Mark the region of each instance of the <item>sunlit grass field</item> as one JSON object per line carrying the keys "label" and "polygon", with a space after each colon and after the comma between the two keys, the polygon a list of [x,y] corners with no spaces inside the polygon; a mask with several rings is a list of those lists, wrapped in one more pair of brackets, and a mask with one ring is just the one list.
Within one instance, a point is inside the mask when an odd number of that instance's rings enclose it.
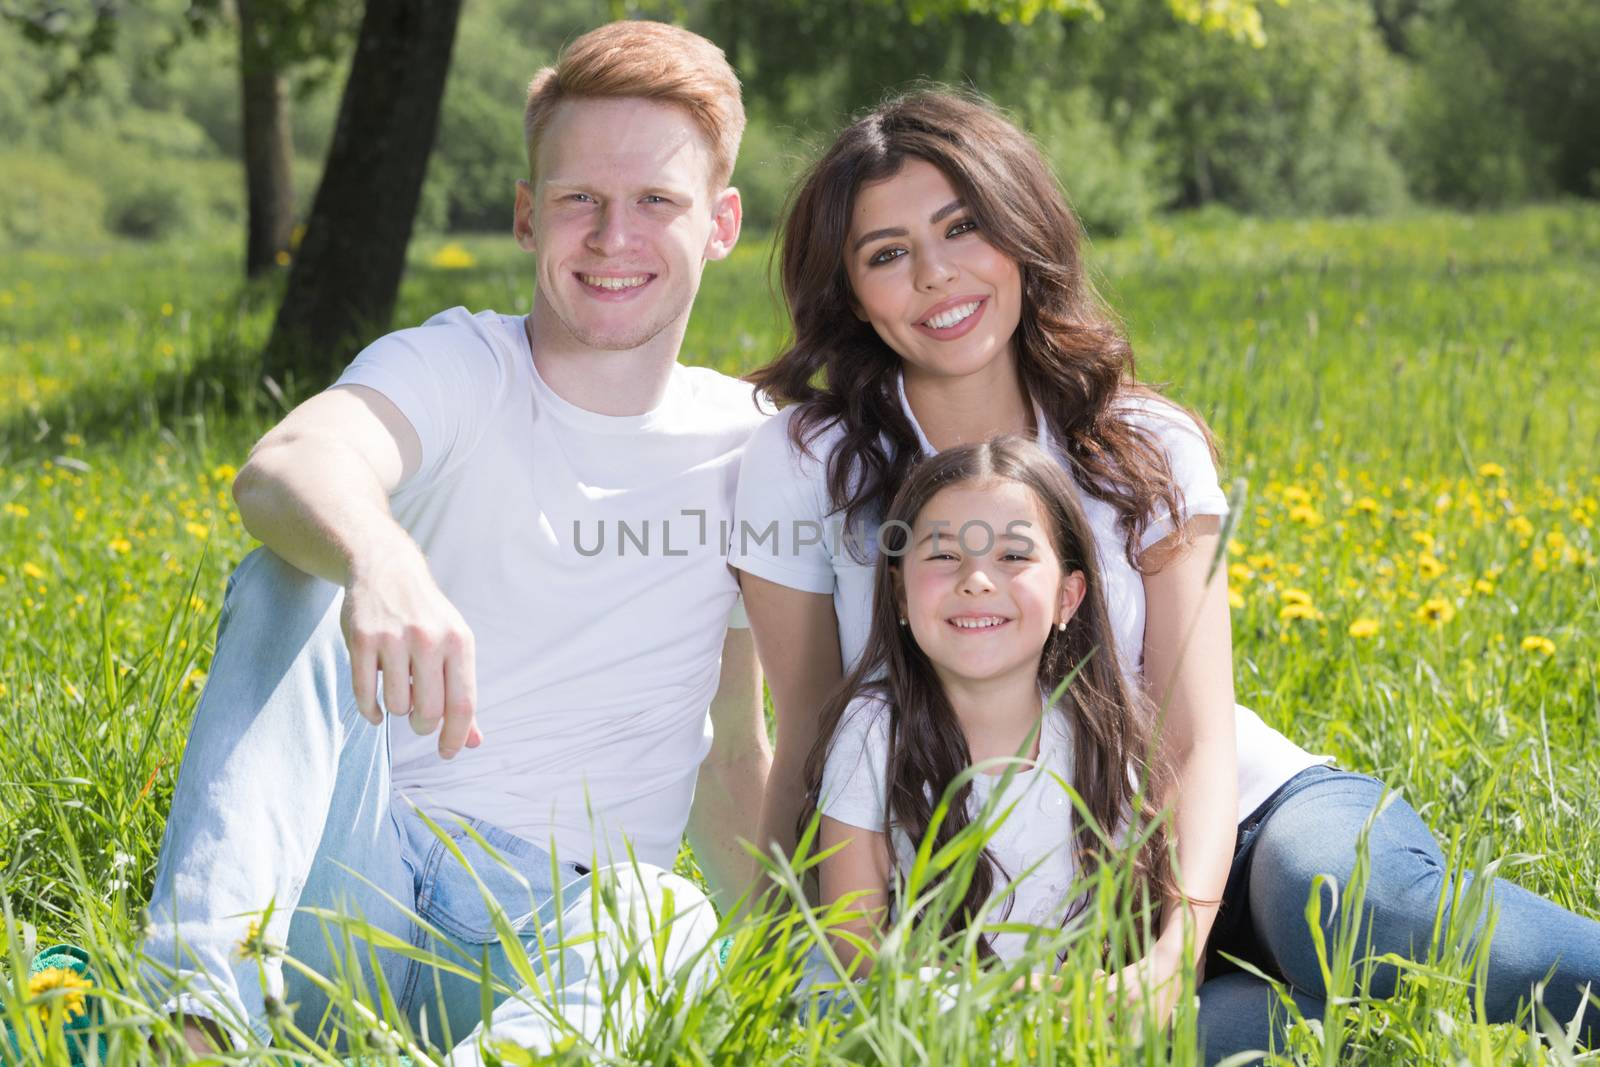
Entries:
{"label": "sunlit grass field", "polygon": [[[1143,376],[1207,417],[1223,445],[1224,481],[1245,503],[1227,546],[1239,697],[1303,745],[1396,786],[1467,866],[1488,865],[1584,915],[1600,916],[1600,350],[1600,209],[1558,206],[1490,216],[1420,215],[1385,221],[1252,221],[1210,216],[1169,221],[1089,250],[1103,292],[1129,325]],[[252,442],[311,383],[265,382],[242,370],[270,324],[271,294],[240,289],[236,246],[217,243],[8,252],[0,266],[0,926],[0,1014],[21,1033],[23,1063],[67,1062],[60,1026],[80,1004],[27,979],[34,948],[66,940],[89,946],[101,964],[84,1020],[104,1025],[111,1060],[133,1060],[143,1015],[135,993],[117,988],[137,936],[190,714],[204,680],[225,574],[252,545],[231,504],[228,483]],[[1093,992],[1090,941],[1069,948],[1068,1012],[970,973],[949,1006],[925,983],[896,983],[885,965],[855,1015],[811,1023],[790,1008],[795,946],[745,930],[717,996],[661,1005],[659,1023],[617,1057],[633,1062],[742,1063],[1195,1062],[1192,1011],[1181,1009],[1170,1041],[1109,1018]],[[1437,966],[1419,969],[1393,1003],[1358,1001],[1296,1031],[1293,1055],[1304,1063],[1572,1062],[1560,1033],[1536,1017],[1515,1028],[1474,1023],[1469,963],[1444,952]],[[770,295],[766,244],[752,238],[730,261],[709,267],[683,358],[740,373],[776,355],[784,329]],[[395,323],[412,324],[449,305],[521,311],[530,303],[531,266],[507,238],[419,239]],[[338,1058],[315,1039],[296,1051],[303,1063]],[[892,960],[915,974],[920,940]],[[327,353],[329,377],[354,353]]]}

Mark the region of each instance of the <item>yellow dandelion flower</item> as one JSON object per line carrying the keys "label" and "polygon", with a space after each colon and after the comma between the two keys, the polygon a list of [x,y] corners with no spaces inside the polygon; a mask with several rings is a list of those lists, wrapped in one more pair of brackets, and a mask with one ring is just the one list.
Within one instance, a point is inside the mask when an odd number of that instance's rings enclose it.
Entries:
{"label": "yellow dandelion flower", "polygon": [[161,307],[161,315],[164,317],[170,317],[174,312],[174,305],[170,302],[164,302]]}
{"label": "yellow dandelion flower", "polygon": [[279,249],[274,256],[274,262],[281,267],[285,267],[289,265],[291,261],[291,257],[288,251]]}
{"label": "yellow dandelion flower", "polygon": [[231,482],[236,476],[238,472],[236,468],[229,464],[220,464],[212,469],[211,476],[214,480],[218,481]]}
{"label": "yellow dandelion flower", "polygon": [[85,997],[93,984],[69,968],[50,967],[29,978],[27,989],[29,999],[44,998],[35,1008],[41,1022],[46,1022],[58,1011],[63,1018],[71,1019],[86,1013]]}
{"label": "yellow dandelion flower", "polygon": [[1487,578],[1477,578],[1473,584],[1473,590],[1478,593],[1485,595],[1490,595],[1494,593],[1496,587],[1493,581]]}
{"label": "yellow dandelion flower", "polygon": [[1435,539],[1432,534],[1426,531],[1414,531],[1411,535],[1411,540],[1415,543],[1420,545],[1427,551],[1432,552],[1436,544]]}
{"label": "yellow dandelion flower", "polygon": [[1246,548],[1244,544],[1234,539],[1229,539],[1227,546],[1230,555],[1238,556],[1245,554]]}
{"label": "yellow dandelion flower", "polygon": [[107,544],[110,550],[118,554],[126,554],[130,551],[132,546],[130,541],[123,537],[113,537]]}
{"label": "yellow dandelion flower", "polygon": [[30,514],[30,509],[24,505],[13,503],[15,502],[7,502],[3,508],[4,513],[19,518],[27,518]]}
{"label": "yellow dandelion flower", "polygon": [[1421,553],[1418,558],[1418,571],[1421,576],[1427,579],[1437,578],[1447,570],[1446,565],[1430,553]]}
{"label": "yellow dandelion flower", "polygon": [[1292,507],[1303,505],[1309,505],[1312,499],[1310,493],[1304,488],[1298,485],[1289,485],[1284,488],[1281,495],[1282,500],[1285,505]]}
{"label": "yellow dandelion flower", "polygon": [[1438,626],[1449,623],[1454,617],[1456,613],[1456,607],[1448,600],[1441,597],[1434,597],[1428,599],[1418,606],[1414,614],[1418,621]]}
{"label": "yellow dandelion flower", "polygon": [[1321,618],[1321,614],[1309,603],[1291,602],[1285,604],[1278,613],[1279,621],[1304,620],[1315,620]]}
{"label": "yellow dandelion flower", "polygon": [[1525,515],[1515,515],[1507,522],[1507,528],[1518,537],[1525,539],[1531,537],[1534,532],[1534,527],[1532,523]]}
{"label": "yellow dandelion flower", "polygon": [[1356,511],[1371,514],[1376,514],[1379,510],[1379,505],[1377,501],[1370,496],[1364,496],[1355,501],[1353,506]]}
{"label": "yellow dandelion flower", "polygon": [[66,342],[66,346],[69,352],[76,353],[82,350],[82,342],[80,336],[73,334],[67,337]]}
{"label": "yellow dandelion flower", "polygon": [[1227,567],[1230,580],[1241,583],[1246,583],[1254,577],[1254,572],[1245,564],[1238,562],[1234,562]]}
{"label": "yellow dandelion flower", "polygon": [[1486,479],[1494,479],[1503,478],[1506,472],[1504,467],[1496,463],[1490,462],[1486,462],[1478,465],[1477,472],[1480,477]]}
{"label": "yellow dandelion flower", "polygon": [[37,580],[42,579],[45,575],[44,570],[32,561],[25,561],[22,565],[22,571],[25,576]]}
{"label": "yellow dandelion flower", "polygon": [[1567,545],[1567,540],[1564,534],[1558,530],[1552,530],[1545,535],[1545,543],[1551,551],[1559,552]]}
{"label": "yellow dandelion flower", "polygon": [[1540,547],[1536,547],[1531,554],[1531,562],[1535,570],[1542,573],[1548,570],[1550,565],[1550,560],[1548,555],[1544,548]]}
{"label": "yellow dandelion flower", "polygon": [[1320,525],[1323,521],[1321,514],[1313,507],[1308,504],[1300,504],[1291,508],[1289,515],[1290,520],[1295,523],[1314,527]]}
{"label": "yellow dandelion flower", "polygon": [[1287,604],[1299,604],[1307,606],[1312,605],[1313,600],[1310,594],[1304,590],[1297,588],[1290,587],[1282,590],[1280,597]]}
{"label": "yellow dandelion flower", "polygon": [[1238,590],[1230,589],[1228,593],[1228,601],[1230,609],[1235,610],[1242,610],[1245,606],[1245,600],[1242,594]]}
{"label": "yellow dandelion flower", "polygon": [[1523,652],[1536,653],[1546,657],[1552,656],[1556,650],[1555,643],[1545,636],[1537,635],[1530,635],[1523,638],[1520,644],[1520,648]]}
{"label": "yellow dandelion flower", "polygon": [[203,524],[192,521],[185,523],[184,528],[190,535],[199,540],[207,540],[210,534],[210,528]]}
{"label": "yellow dandelion flower", "polygon": [[476,265],[476,260],[466,248],[454,241],[440,248],[428,261],[434,267],[442,269],[463,269],[470,268]]}
{"label": "yellow dandelion flower", "polygon": [[1347,630],[1350,637],[1358,639],[1366,639],[1374,636],[1380,631],[1380,623],[1375,619],[1364,617],[1353,621]]}
{"label": "yellow dandelion flower", "polygon": [[83,445],[84,439],[79,435],[75,433],[68,433],[63,436],[63,443],[69,447],[77,447]]}

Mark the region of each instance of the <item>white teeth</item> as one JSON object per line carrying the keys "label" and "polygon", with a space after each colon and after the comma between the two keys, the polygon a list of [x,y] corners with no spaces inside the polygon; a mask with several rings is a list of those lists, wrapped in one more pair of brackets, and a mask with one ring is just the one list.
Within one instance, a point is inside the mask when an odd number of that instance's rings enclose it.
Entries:
{"label": "white teeth", "polygon": [[1008,620],[1000,617],[981,617],[979,618],[955,618],[950,620],[957,628],[970,629],[985,629],[1000,625]]}
{"label": "white teeth", "polygon": [[580,274],[580,278],[586,285],[609,290],[621,290],[641,286],[649,279],[649,275],[640,275],[624,277],[608,277]]}
{"label": "white teeth", "polygon": [[923,324],[936,329],[945,329],[953,326],[963,321],[977,310],[980,305],[981,301],[975,301],[957,306],[925,320]]}

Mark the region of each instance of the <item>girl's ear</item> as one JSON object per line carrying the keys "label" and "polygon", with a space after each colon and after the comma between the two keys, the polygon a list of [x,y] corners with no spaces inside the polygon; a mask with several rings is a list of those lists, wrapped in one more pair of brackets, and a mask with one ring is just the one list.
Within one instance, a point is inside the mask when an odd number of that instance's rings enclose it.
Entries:
{"label": "girl's ear", "polygon": [[1073,617],[1082,603],[1087,591],[1087,583],[1084,573],[1080,570],[1074,570],[1063,577],[1061,585],[1059,613],[1056,621],[1058,625],[1064,624]]}

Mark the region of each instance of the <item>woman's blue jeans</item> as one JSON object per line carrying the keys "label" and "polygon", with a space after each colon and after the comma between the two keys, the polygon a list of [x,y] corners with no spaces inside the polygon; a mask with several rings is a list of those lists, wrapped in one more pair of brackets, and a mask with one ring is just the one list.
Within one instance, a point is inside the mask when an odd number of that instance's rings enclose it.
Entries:
{"label": "woman's blue jeans", "polygon": [[[1242,1051],[1284,1047],[1283,1010],[1271,1011],[1276,996],[1263,980],[1222,961],[1220,952],[1236,957],[1287,983],[1303,1017],[1322,1018],[1325,990],[1305,910],[1316,877],[1332,875],[1341,891],[1355,868],[1357,839],[1387,788],[1371,777],[1319,765],[1297,774],[1241,824],[1236,852],[1210,945],[1206,980],[1200,987],[1199,1027],[1208,1064]],[[1591,1047],[1600,1045],[1600,1004],[1585,1001],[1585,985],[1600,999],[1600,923],[1573,913],[1510,882],[1496,878],[1490,895],[1495,924],[1487,953],[1486,1022],[1510,1022],[1524,1008],[1535,985],[1544,981],[1543,1004],[1565,1027],[1585,1005],[1580,1040]],[[1368,841],[1370,868],[1362,930],[1370,923],[1370,940],[1357,959],[1392,953],[1404,958],[1425,958],[1429,951],[1438,907],[1450,875],[1437,842],[1415,811],[1397,796],[1374,819]],[[1394,993],[1399,970],[1388,964],[1374,968],[1363,993],[1386,998]],[[1322,921],[1329,946],[1334,945],[1338,920],[1325,890]]]}

